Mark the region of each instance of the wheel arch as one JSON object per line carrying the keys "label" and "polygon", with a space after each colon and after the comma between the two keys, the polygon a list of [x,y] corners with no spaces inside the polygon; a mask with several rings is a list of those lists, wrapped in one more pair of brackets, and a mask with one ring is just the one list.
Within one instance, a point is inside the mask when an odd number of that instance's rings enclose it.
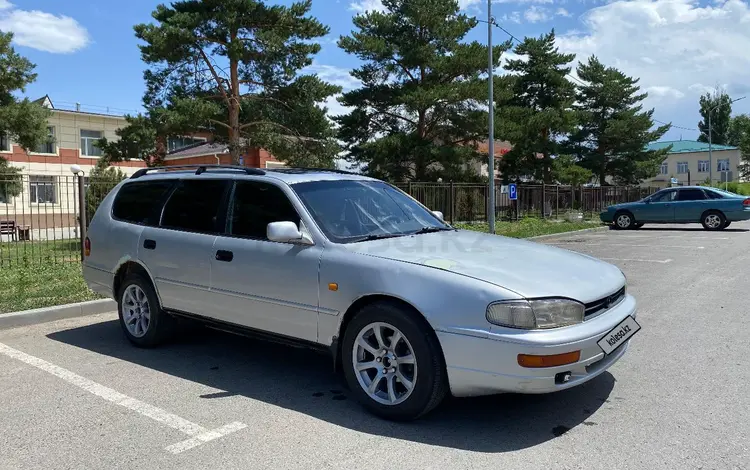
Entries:
{"label": "wheel arch", "polygon": [[113,294],[116,301],[119,301],[118,297],[121,284],[129,274],[140,274],[149,282],[154,289],[160,308],[163,304],[158,289],[157,289],[151,274],[143,264],[136,260],[128,259],[121,263],[115,271],[113,282]]}

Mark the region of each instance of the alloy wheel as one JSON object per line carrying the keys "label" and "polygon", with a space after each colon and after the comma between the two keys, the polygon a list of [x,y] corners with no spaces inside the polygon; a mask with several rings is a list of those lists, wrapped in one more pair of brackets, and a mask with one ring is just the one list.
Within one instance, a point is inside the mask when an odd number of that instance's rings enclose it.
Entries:
{"label": "alloy wheel", "polygon": [[144,291],[137,284],[132,284],[124,290],[122,301],[122,306],[123,320],[128,331],[132,335],[139,338],[144,336],[147,332],[150,324],[150,317],[151,313],[148,299]]}
{"label": "alloy wheel", "polygon": [[718,228],[721,226],[722,222],[720,217],[716,214],[709,214],[705,219],[706,226],[713,229]]}
{"label": "alloy wheel", "polygon": [[629,215],[623,214],[617,217],[617,225],[621,228],[628,228],[631,224],[631,219]]}
{"label": "alloy wheel", "polygon": [[361,329],[357,336],[353,346],[352,363],[358,382],[362,388],[372,400],[385,405],[397,405],[408,399],[415,387],[417,378],[417,362],[411,345],[405,335],[394,326],[384,322],[374,322]]}

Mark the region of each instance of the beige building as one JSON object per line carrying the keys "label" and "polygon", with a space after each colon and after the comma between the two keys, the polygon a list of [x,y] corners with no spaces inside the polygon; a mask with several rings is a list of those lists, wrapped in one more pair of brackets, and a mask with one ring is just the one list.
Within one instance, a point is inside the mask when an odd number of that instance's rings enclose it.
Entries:
{"label": "beige building", "polygon": [[640,186],[649,187],[666,187],[670,185],[672,178],[676,179],[679,185],[701,184],[707,181],[710,175],[712,182],[740,181],[741,152],[737,147],[721,145],[711,145],[711,155],[709,156],[709,145],[705,142],[681,140],[679,141],[666,141],[649,144],[648,149],[653,150],[659,150],[671,146],[667,159],[662,163],[659,172],[656,177],[644,181]]}

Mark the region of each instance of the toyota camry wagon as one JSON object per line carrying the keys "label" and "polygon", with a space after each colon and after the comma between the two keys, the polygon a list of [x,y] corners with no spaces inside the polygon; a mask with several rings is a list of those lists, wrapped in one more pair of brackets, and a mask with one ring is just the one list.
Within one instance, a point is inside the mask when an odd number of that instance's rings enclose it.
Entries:
{"label": "toyota camry wagon", "polygon": [[140,170],[113,189],[94,214],[85,243],[84,276],[91,290],[116,299],[123,333],[135,346],[156,347],[175,333],[176,317],[196,318],[211,327],[247,334],[260,333],[330,351],[335,367],[342,371],[354,397],[375,414],[390,419],[404,420],[418,418],[437,406],[448,393],[460,397],[504,393],[549,393],[577,386],[601,374],[623,356],[638,329],[635,300],[627,293],[625,276],[617,267],[584,255],[536,243],[456,229],[408,195],[383,181],[333,170],[282,169],[264,170],[239,167],[199,166]]}

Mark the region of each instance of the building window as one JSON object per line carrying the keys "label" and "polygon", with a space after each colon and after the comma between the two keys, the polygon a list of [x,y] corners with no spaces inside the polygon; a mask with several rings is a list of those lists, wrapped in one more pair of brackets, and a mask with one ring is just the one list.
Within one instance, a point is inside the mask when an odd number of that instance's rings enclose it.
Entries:
{"label": "building window", "polygon": [[698,163],[698,172],[705,173],[705,172],[709,172],[710,165],[708,160],[699,160]]}
{"label": "building window", "polygon": [[168,138],[168,152],[172,152],[180,149],[197,143],[201,143],[206,141],[206,138],[193,137],[175,136]]}
{"label": "building window", "polygon": [[6,133],[0,133],[0,152],[9,152],[11,151],[10,140]]}
{"label": "building window", "polygon": [[662,163],[660,169],[660,174],[664,175],[668,174],[668,161],[667,163],[666,161]]}
{"label": "building window", "polygon": [[729,159],[720,159],[722,160],[717,160],[717,171],[721,172],[730,170]]}
{"label": "building window", "polygon": [[46,129],[48,129],[48,136],[47,141],[39,145],[35,150],[36,153],[54,154],[56,153],[55,138],[55,128],[50,126]]}
{"label": "building window", "polygon": [[680,174],[684,174],[688,173],[688,162],[677,162],[677,173]]}
{"label": "building window", "polygon": [[57,191],[56,176],[49,176],[31,175],[29,176],[30,194],[30,202],[40,204],[55,204],[57,201]]}
{"label": "building window", "polygon": [[99,157],[103,154],[101,150],[96,144],[99,139],[103,138],[103,132],[101,131],[85,130],[81,129],[81,151],[82,155],[87,156],[92,156]]}

